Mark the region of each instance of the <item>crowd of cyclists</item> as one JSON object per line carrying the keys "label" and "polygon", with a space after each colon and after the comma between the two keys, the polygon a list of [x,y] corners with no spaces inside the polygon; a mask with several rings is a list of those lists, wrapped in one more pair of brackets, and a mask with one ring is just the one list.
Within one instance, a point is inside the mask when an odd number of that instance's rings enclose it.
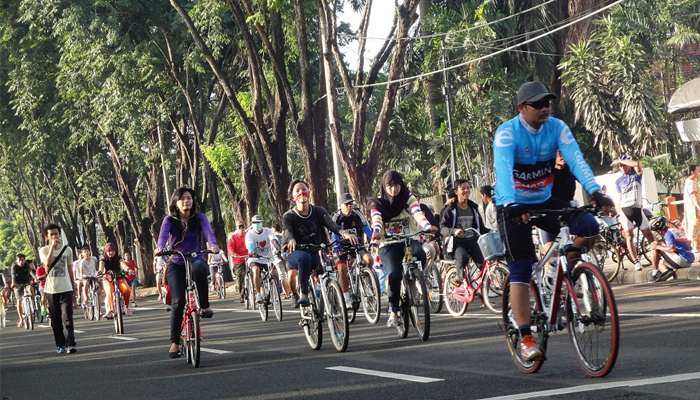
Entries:
{"label": "crowd of cyclists", "polygon": [[[381,178],[378,197],[368,200],[364,216],[351,194],[342,194],[337,211],[333,215],[322,207],[311,203],[310,188],[303,179],[293,180],[288,189],[289,210],[282,217],[281,228],[276,224],[267,227],[262,217],[256,214],[250,221],[239,221],[227,240],[225,251],[219,247],[206,214],[197,211],[194,191],[186,187],[177,188],[170,199],[168,215],[162,223],[156,246],[153,268],[156,275],[158,299],[171,305],[169,358],[181,357],[180,336],[185,298],[185,262],[180,256],[160,257],[167,250],[192,254],[202,251],[202,237],[211,253],[205,258],[201,253],[192,259],[191,276],[196,286],[203,319],[214,315],[209,302],[210,281],[228,262],[242,303],[245,271],[251,270],[256,302],[261,304],[261,271],[268,270],[282,283],[278,291],[297,308],[309,307],[309,278],[321,265],[319,246],[333,246],[339,283],[347,306],[351,306],[347,268],[357,258],[379,271],[388,302],[387,326],[394,328],[402,324],[399,305],[400,286],[406,246],[421,265],[427,267],[442,257],[453,258],[458,272],[448,284],[460,288],[468,263],[483,264],[484,257],[477,241],[480,235],[498,231],[510,273],[510,306],[520,334],[520,355],[524,361],[540,360],[544,355],[532,336],[529,294],[533,263],[538,260],[532,234],[533,225],[541,230],[545,246],[554,241],[561,227],[556,217],[530,218],[533,211],[569,208],[577,180],[591,197],[591,204],[599,208],[602,215],[615,215],[613,200],[603,193],[570,130],[564,122],[550,116],[550,101],[556,98],[541,82],[527,82],[517,92],[518,115],[497,128],[493,142],[496,182],[480,188],[482,208],[471,199],[472,186],[466,178],[453,181],[446,203],[438,213],[420,202],[420,193],[407,185],[399,171],[386,171]],[[123,294],[125,315],[130,315],[135,299],[135,265],[129,254],[119,255],[114,244],[108,242],[99,261],[87,248],[82,249],[72,270],[77,302],[84,304],[91,281],[104,279],[105,318],[113,317],[112,291],[114,286]],[[641,207],[640,184],[641,164],[622,154],[615,162],[622,167],[623,175],[618,181],[623,228],[629,234],[636,225],[647,235],[649,224],[636,210]],[[31,261],[18,253],[11,280],[1,293],[7,301],[9,285],[19,299],[24,289],[32,291],[31,282],[40,282],[38,289],[43,291],[47,274],[45,266],[52,261],[47,248],[42,248],[42,266],[35,270]],[[599,233],[599,222],[588,212],[576,212],[568,223],[575,245],[565,253],[571,262],[581,259],[581,253],[592,246]],[[663,244],[651,238],[653,252],[677,254],[679,263],[693,262],[685,248],[682,233],[674,229]],[[59,311],[51,313],[59,353],[76,351],[71,325]],[[58,227],[52,226],[45,231],[55,253],[61,248],[52,236]],[[343,251],[339,243],[364,244],[363,250]],[[395,234],[417,234],[409,241],[390,240]],[[62,317],[65,342],[57,334]],[[659,257],[654,256],[654,269],[659,268]],[[634,253],[635,269],[642,269]],[[49,300],[49,307],[56,307],[57,299]],[[23,311],[18,301],[17,312],[21,316]],[[116,285],[106,283],[114,278]]]}

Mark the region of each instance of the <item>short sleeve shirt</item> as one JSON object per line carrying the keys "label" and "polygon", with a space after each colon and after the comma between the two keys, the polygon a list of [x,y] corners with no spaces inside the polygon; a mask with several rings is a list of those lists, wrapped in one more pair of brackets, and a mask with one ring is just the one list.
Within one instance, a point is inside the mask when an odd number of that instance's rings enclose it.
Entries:
{"label": "short sleeve shirt", "polygon": [[[72,267],[73,259],[73,250],[68,246],[60,258],[49,272],[46,279],[45,293],[55,294],[73,291],[73,288],[68,268]],[[51,250],[52,250],[50,246],[46,246],[39,249],[39,253],[42,264],[47,265],[46,260]],[[53,259],[58,256],[62,249],[59,246],[59,249],[53,250]]]}
{"label": "short sleeve shirt", "polygon": [[620,207],[631,208],[642,208],[642,187],[641,183],[642,181],[641,176],[637,173],[635,169],[631,168],[629,174],[623,174],[616,182],[617,189],[621,196],[621,200]]}
{"label": "short sleeve shirt", "polygon": [[694,262],[694,255],[691,247],[685,235],[681,230],[674,228],[669,228],[664,236],[666,243],[670,246],[674,246],[676,253],[680,255],[684,259],[690,263]]}

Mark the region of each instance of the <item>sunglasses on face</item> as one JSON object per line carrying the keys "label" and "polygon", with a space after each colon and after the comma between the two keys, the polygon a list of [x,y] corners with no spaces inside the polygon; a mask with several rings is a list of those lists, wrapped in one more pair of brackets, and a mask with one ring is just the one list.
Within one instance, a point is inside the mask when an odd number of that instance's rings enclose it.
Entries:
{"label": "sunglasses on face", "polygon": [[538,110],[547,107],[548,109],[551,105],[549,100],[545,100],[547,101],[529,102],[524,103],[524,105],[532,107]]}

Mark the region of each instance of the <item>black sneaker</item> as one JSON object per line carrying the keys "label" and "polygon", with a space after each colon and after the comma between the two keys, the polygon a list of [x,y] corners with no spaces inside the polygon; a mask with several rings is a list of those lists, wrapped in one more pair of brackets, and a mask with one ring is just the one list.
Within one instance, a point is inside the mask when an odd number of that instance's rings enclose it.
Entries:
{"label": "black sneaker", "polygon": [[659,274],[656,279],[656,282],[660,282],[668,280],[670,277],[674,276],[675,272],[673,269],[668,269],[662,273]]}
{"label": "black sneaker", "polygon": [[299,297],[297,294],[293,294],[291,297],[292,304],[295,309],[299,308],[299,302],[298,304]]}

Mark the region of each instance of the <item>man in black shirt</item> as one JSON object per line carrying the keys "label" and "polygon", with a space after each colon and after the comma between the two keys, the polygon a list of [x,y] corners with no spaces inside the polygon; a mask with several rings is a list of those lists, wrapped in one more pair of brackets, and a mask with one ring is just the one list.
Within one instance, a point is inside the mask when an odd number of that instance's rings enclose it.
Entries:
{"label": "man in black shirt", "polygon": [[23,254],[16,254],[16,263],[11,267],[12,285],[17,301],[17,306],[16,304],[19,320],[17,326],[22,327],[23,314],[22,303],[21,299],[24,294],[24,290],[28,290],[33,297],[33,289],[29,284],[36,278],[30,266],[26,261],[26,256]]}

